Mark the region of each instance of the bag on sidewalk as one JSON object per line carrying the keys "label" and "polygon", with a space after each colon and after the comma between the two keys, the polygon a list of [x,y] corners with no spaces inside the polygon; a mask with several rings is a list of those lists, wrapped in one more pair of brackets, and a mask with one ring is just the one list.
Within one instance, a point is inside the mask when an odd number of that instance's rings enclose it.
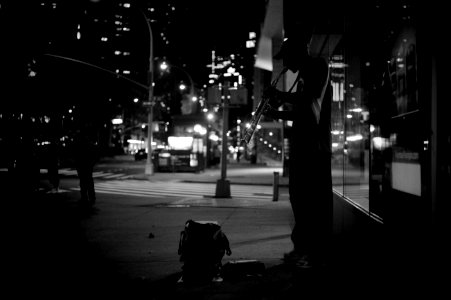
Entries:
{"label": "bag on sidewalk", "polygon": [[210,281],[220,276],[222,264],[222,259],[225,254],[231,255],[231,251],[228,239],[217,222],[211,221],[197,221],[190,220],[186,221],[184,230],[181,232],[180,237],[178,252],[180,256],[180,261],[184,263],[182,269],[183,276],[182,277],[184,282],[189,282]]}

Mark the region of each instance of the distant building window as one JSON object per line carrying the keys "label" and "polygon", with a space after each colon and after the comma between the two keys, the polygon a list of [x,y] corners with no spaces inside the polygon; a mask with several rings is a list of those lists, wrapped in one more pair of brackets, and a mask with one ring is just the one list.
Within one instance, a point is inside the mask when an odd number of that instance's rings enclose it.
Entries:
{"label": "distant building window", "polygon": [[246,42],[246,48],[255,48],[255,44],[256,44],[255,40],[249,40],[247,41]]}

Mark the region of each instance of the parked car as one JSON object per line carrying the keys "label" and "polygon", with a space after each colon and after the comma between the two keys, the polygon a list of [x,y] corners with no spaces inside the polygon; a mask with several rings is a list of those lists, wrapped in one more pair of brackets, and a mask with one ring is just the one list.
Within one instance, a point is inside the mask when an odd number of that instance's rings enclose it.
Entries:
{"label": "parked car", "polygon": [[147,159],[147,154],[146,149],[139,149],[134,155],[135,161],[143,160]]}
{"label": "parked car", "polygon": [[[139,149],[134,155],[135,160],[137,161],[142,160],[146,160],[147,158],[147,153],[146,149]],[[154,162],[157,158],[158,160],[158,154],[163,150],[161,149],[154,149],[152,152],[152,159]]]}

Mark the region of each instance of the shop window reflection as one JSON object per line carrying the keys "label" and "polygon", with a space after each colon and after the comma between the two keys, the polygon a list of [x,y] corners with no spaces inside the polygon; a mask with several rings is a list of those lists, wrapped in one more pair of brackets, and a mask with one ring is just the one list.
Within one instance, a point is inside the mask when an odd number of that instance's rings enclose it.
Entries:
{"label": "shop window reflection", "polygon": [[[343,19],[344,29],[343,36],[330,61],[333,95],[331,133],[332,137],[332,169],[333,187],[336,192],[373,216],[383,219],[385,210],[390,206],[388,194],[394,189],[408,194],[419,195],[421,190],[419,155],[421,142],[418,137],[419,112],[418,99],[416,37],[410,7],[404,7],[400,16],[397,4],[387,3],[368,14],[359,27],[351,26]],[[381,24],[382,16],[386,22]]]}
{"label": "shop window reflection", "polygon": [[336,54],[330,58],[330,68],[331,82],[333,93],[331,111],[331,124],[332,156],[331,167],[332,165],[332,177],[333,187],[335,191],[342,195],[343,193],[343,183],[344,139],[343,105],[344,99],[344,84],[345,80],[344,71],[344,56]]}

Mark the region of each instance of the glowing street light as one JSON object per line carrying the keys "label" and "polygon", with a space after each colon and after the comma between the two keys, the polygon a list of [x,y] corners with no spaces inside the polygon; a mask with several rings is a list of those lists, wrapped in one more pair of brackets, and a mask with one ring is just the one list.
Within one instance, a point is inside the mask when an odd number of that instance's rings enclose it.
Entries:
{"label": "glowing street light", "polygon": [[[190,88],[189,95],[189,99],[193,100],[191,101],[195,101],[194,98],[195,98],[194,93],[194,83],[192,78],[188,72],[184,69],[175,65],[169,65],[167,62],[163,61],[160,65],[160,69],[163,71],[170,71],[170,68],[174,68],[183,72],[187,77],[189,81]],[[179,85],[179,89],[183,91],[184,90],[187,88],[186,84],[183,84],[183,83]]]}

